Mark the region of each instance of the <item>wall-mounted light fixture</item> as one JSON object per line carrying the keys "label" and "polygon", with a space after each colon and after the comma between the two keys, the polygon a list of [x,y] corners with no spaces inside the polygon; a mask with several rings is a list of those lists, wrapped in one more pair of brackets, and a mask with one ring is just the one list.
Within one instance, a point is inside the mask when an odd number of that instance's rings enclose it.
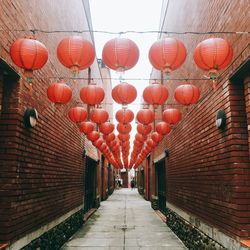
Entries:
{"label": "wall-mounted light fixture", "polygon": [[32,108],[27,108],[25,111],[24,115],[24,119],[23,119],[25,127],[28,128],[34,128],[32,127],[36,126],[38,118],[38,113],[36,109]]}
{"label": "wall-mounted light fixture", "polygon": [[226,114],[224,110],[218,110],[216,114],[216,127],[220,129],[222,129],[226,127]]}

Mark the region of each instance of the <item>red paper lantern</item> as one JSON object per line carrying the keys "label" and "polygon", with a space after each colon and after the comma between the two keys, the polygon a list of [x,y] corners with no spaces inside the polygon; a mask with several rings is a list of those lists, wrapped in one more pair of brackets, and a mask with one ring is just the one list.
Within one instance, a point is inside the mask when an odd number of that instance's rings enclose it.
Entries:
{"label": "red paper lantern", "polygon": [[90,114],[90,119],[94,122],[98,124],[104,123],[105,122],[109,119],[109,115],[107,111],[101,108],[97,108],[99,109],[94,109]]}
{"label": "red paper lantern", "polygon": [[118,123],[117,126],[117,131],[122,134],[126,134],[130,133],[131,129],[132,131],[132,126],[130,124],[126,124]]}
{"label": "red paper lantern", "polygon": [[174,70],[180,67],[184,62],[186,58],[186,49],[183,43],[179,40],[175,38],[166,37],[159,40],[154,43],[151,47],[149,51],[149,59],[153,67],[166,73],[169,73]]}
{"label": "red paper lantern", "polygon": [[149,139],[148,139],[146,143],[148,147],[152,148],[151,149],[157,146],[157,142],[153,141],[155,140]]}
{"label": "red paper lantern", "polygon": [[175,100],[179,103],[185,105],[196,104],[200,97],[200,93],[199,88],[192,84],[184,84],[179,86],[175,89],[174,94]]}
{"label": "red paper lantern", "polygon": [[100,137],[100,136],[99,132],[95,131],[93,131],[87,134],[87,139],[93,142],[99,139]]}
{"label": "red paper lantern", "polygon": [[114,129],[114,124],[113,124],[109,122],[104,122],[106,123],[101,123],[99,127],[101,133],[106,134],[106,135],[112,133]]}
{"label": "red paper lantern", "polygon": [[204,70],[209,71],[211,78],[215,78],[216,76],[217,71],[223,69],[228,66],[231,62],[233,57],[233,50],[230,44],[225,40],[221,38],[210,38],[205,40],[198,44],[194,52],[194,60],[198,67]]}
{"label": "red paper lantern", "polygon": [[139,58],[139,50],[137,46],[134,42],[129,39],[125,38],[114,38],[106,43],[104,46],[102,53],[102,59],[105,65],[106,65],[110,68],[117,71],[123,71],[128,70],[135,66]]}
{"label": "red paper lantern", "polygon": [[167,123],[163,121],[162,122],[158,122],[156,125],[156,132],[158,132],[160,134],[165,135],[169,133],[170,133],[171,129],[170,125]]}
{"label": "red paper lantern", "polygon": [[135,136],[135,140],[139,141],[140,142],[145,142],[147,140],[147,136],[145,136],[139,133],[136,133]]}
{"label": "red paper lantern", "polygon": [[57,48],[57,56],[59,60],[65,67],[69,68],[72,72],[77,73],[81,70],[88,68],[94,61],[95,57],[95,52],[92,44],[91,43],[80,36],[71,36],[63,39],[59,44]]}
{"label": "red paper lantern", "polygon": [[115,140],[116,137],[114,133],[112,133],[108,135],[103,136],[105,137],[103,138],[107,141],[105,142],[110,142],[114,140]]}
{"label": "red paper lantern", "polygon": [[147,135],[151,132],[152,128],[152,126],[150,125],[144,125],[140,123],[137,125],[137,132],[143,135]]}
{"label": "red paper lantern", "polygon": [[162,119],[166,122],[172,125],[177,123],[181,120],[182,116],[181,111],[175,108],[169,108],[164,111],[162,115]]}
{"label": "red paper lantern", "polygon": [[123,82],[119,84],[112,89],[112,97],[115,101],[116,102],[120,104],[126,105],[132,102],[136,99],[137,95],[137,93],[136,88],[132,85],[128,83],[124,82]]}
{"label": "red paper lantern", "polygon": [[116,116],[115,116],[117,121],[121,123],[125,123],[123,124],[130,123],[134,118],[134,113],[129,109],[121,109],[116,112]]}
{"label": "red paper lantern", "polygon": [[65,104],[70,101],[70,100],[72,96],[72,91],[71,89],[66,83],[62,82],[55,82],[50,85],[47,90],[47,95],[49,100],[54,103],[61,104]]}
{"label": "red paper lantern", "polygon": [[123,149],[129,149],[130,147],[130,145],[129,141],[121,141],[120,144]]}
{"label": "red paper lantern", "polygon": [[100,138],[98,139],[94,141],[93,140],[93,145],[98,148],[105,142]]}
{"label": "red paper lantern", "polygon": [[118,134],[118,137],[120,141],[128,141],[130,139],[130,135],[128,134]]}
{"label": "red paper lantern", "polygon": [[163,140],[163,135],[158,133],[159,132],[153,132],[151,135],[151,139],[157,143],[158,143]]}
{"label": "red paper lantern", "polygon": [[163,85],[156,82],[154,82],[148,86],[144,89],[143,94],[144,101],[148,103],[148,104],[155,105],[161,105],[165,103],[168,97],[168,92],[167,88]]}
{"label": "red paper lantern", "polygon": [[153,111],[149,109],[141,109],[143,110],[139,110],[136,117],[138,122],[143,123],[141,124],[147,125],[154,121],[155,115]]}
{"label": "red paper lantern", "polygon": [[74,107],[69,110],[68,115],[71,121],[75,122],[76,123],[82,122],[86,120],[88,114],[86,110],[82,107]]}
{"label": "red paper lantern", "polygon": [[110,145],[111,148],[116,147],[118,146],[118,142],[116,140],[112,140],[114,141],[111,141],[109,145]]}
{"label": "red paper lantern", "polygon": [[25,70],[25,74],[28,78],[29,81],[31,81],[31,76],[28,72],[32,73],[33,70],[37,70],[42,68],[46,63],[48,59],[48,52],[44,44],[36,40],[32,39],[25,38],[21,38],[14,42],[10,48],[10,55],[13,62],[19,67]]}
{"label": "red paper lantern", "polygon": [[89,105],[93,105],[100,104],[103,100],[105,96],[105,94],[103,89],[101,86],[97,86],[97,85],[93,83],[88,85],[87,85],[83,87],[80,91],[80,97],[83,102]]}
{"label": "red paper lantern", "polygon": [[104,143],[102,144],[98,147],[101,152],[104,152],[108,150],[108,148],[106,144]]}
{"label": "red paper lantern", "polygon": [[135,139],[133,143],[135,147],[142,148],[142,146],[144,142],[136,140]]}
{"label": "red paper lantern", "polygon": [[79,128],[81,133],[82,132],[85,134],[87,134],[91,132],[95,129],[95,124],[89,121],[85,121],[87,122],[81,122]]}

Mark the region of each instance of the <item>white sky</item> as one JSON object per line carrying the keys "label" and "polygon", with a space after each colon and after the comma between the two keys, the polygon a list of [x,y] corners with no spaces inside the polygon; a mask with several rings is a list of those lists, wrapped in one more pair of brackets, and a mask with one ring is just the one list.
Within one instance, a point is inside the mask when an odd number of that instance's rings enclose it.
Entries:
{"label": "white sky", "polygon": [[[91,16],[92,18],[93,30],[119,32],[131,30],[134,31],[147,31],[158,30],[159,26],[162,3],[162,0],[90,0]],[[148,59],[148,52],[150,47],[157,39],[157,33],[138,34],[129,33],[121,35],[132,40],[139,46],[140,53],[140,57],[138,62],[135,67],[125,72],[124,76],[124,82],[128,78],[149,78],[152,67]],[[148,81],[144,81],[128,80],[127,82],[135,86],[137,90],[137,99],[127,107],[134,111],[135,116],[140,107],[140,101],[143,89],[148,85]],[[119,35],[113,35],[101,33],[94,33],[97,58],[101,58],[102,48],[107,41],[118,36]],[[133,129],[130,141],[133,142],[133,138],[136,131],[136,125],[134,120],[132,124]],[[117,110],[121,108],[121,105],[115,104],[114,107],[114,117]],[[119,77],[115,72],[111,70],[111,77],[115,78]],[[118,85],[119,81],[112,80],[112,86]],[[114,118],[114,124],[116,121]]]}

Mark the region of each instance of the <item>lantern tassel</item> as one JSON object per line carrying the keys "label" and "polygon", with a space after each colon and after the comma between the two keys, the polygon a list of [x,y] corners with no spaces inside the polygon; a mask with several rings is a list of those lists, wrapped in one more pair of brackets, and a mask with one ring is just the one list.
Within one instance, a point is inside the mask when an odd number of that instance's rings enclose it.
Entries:
{"label": "lantern tassel", "polygon": [[212,81],[212,87],[214,91],[216,90],[217,86],[217,70],[215,69],[211,70],[209,72],[209,77]]}
{"label": "lantern tassel", "polygon": [[22,82],[24,85],[29,91],[29,95],[32,96],[33,92],[33,88],[32,84],[33,80],[33,71],[31,70],[24,70],[24,79],[23,77]]}

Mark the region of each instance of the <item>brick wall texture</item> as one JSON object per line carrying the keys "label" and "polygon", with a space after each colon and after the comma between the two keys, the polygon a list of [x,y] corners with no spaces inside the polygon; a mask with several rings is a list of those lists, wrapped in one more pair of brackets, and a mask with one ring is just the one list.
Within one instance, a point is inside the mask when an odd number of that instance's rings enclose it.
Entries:
{"label": "brick wall texture", "polygon": [[[167,201],[196,216],[211,225],[236,238],[250,238],[250,202],[249,195],[250,191],[249,132],[250,119],[249,112],[249,81],[232,83],[228,80],[241,64],[246,61],[250,54],[249,43],[250,35],[233,35],[219,34],[218,36],[227,39],[232,45],[234,52],[234,60],[232,64],[223,74],[219,80],[217,90],[213,91],[208,81],[193,81],[192,83],[201,88],[201,98],[198,104],[187,108],[183,108],[175,103],[173,96],[174,88],[181,83],[174,81],[164,81],[170,92],[170,97],[165,107],[175,106],[180,107],[183,113],[183,119],[178,125],[174,127],[166,139],[155,151],[155,156],[160,155],[164,149],[169,149],[169,157],[166,165]],[[211,31],[249,31],[250,22],[249,17],[250,8],[249,1],[205,0],[172,0],[163,2],[167,12],[164,20],[164,10],[161,15],[163,31],[175,31],[179,32],[190,31],[206,32]],[[193,52],[196,45],[204,39],[211,37],[211,35],[198,35],[172,35],[183,41],[188,51],[188,56],[183,66],[172,74],[172,78],[202,78],[206,73],[197,68],[193,60]],[[227,127],[223,131],[215,127],[215,116],[218,109],[224,109],[227,117]],[[153,74],[160,75],[156,70]]]}
{"label": "brick wall texture", "polygon": [[[1,165],[0,178],[0,242],[14,241],[28,233],[33,231],[82,204],[84,192],[84,182],[83,178],[84,166],[83,160],[84,138],[79,132],[78,127],[66,118],[69,108],[79,104],[79,89],[88,82],[84,80],[67,82],[73,89],[73,98],[69,104],[58,108],[49,102],[45,91],[52,80],[48,77],[71,76],[70,72],[59,63],[56,57],[56,47],[60,40],[73,33],[35,33],[16,31],[36,28],[46,30],[88,30],[90,25],[87,21],[83,3],[87,5],[87,1],[75,0],[70,1],[64,0],[59,2],[47,0],[39,1],[34,0],[20,1],[16,0],[10,1],[3,0],[1,4],[0,11],[0,56],[21,73],[21,70],[13,65],[9,55],[9,47],[17,38],[34,36],[38,40],[45,44],[49,52],[49,60],[43,69],[34,73],[33,88],[33,95],[29,96],[29,91],[25,86],[22,81],[18,82],[3,80],[0,73],[0,99],[1,103],[0,144],[0,161]],[[39,119],[36,127],[28,130],[23,127],[23,114],[27,107],[35,107],[39,114]],[[92,67],[92,76],[100,78],[100,72],[96,61]],[[90,33],[83,33],[82,36],[91,41]],[[87,77],[87,69],[79,75]],[[88,16],[88,6],[86,8]]]}

